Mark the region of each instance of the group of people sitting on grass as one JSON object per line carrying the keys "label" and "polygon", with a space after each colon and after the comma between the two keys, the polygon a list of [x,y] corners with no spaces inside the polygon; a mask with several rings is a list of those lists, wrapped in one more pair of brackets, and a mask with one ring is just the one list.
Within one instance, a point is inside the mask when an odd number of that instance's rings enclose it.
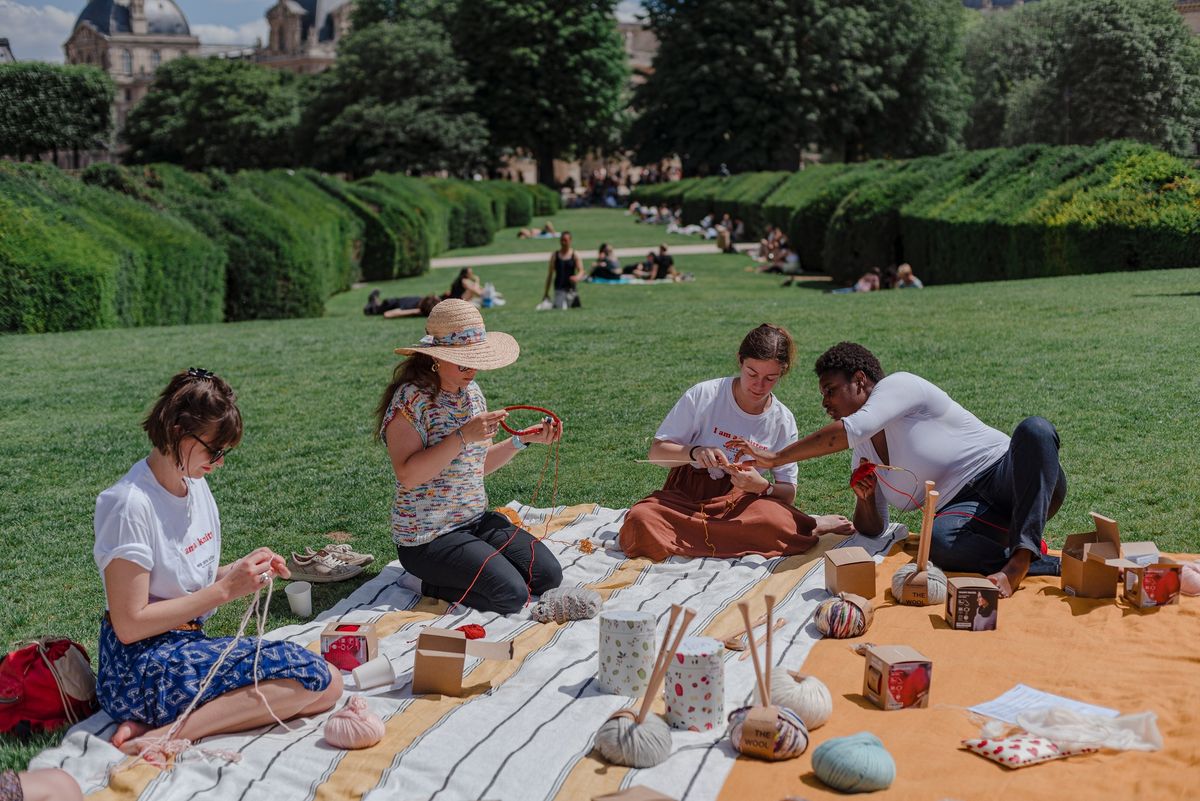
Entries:
{"label": "group of people sitting on grass", "polygon": [[791,276],[799,274],[803,271],[800,261],[798,250],[794,248],[786,233],[779,226],[769,226],[765,235],[753,255],[756,260],[760,262],[757,272],[783,274]]}
{"label": "group of people sitting on grass", "polygon": [[675,265],[674,258],[669,252],[669,247],[665,243],[660,245],[657,251],[652,250],[647,253],[645,259],[626,267],[622,267],[611,246],[606,243],[600,246],[596,259],[588,276],[588,280],[602,282],[613,282],[634,279],[649,281],[680,281],[691,280],[692,275],[679,272]]}
{"label": "group of people sitting on grass", "polygon": [[[886,373],[877,357],[862,345],[842,341],[815,360],[816,394],[832,422],[805,436],[774,391],[795,364],[795,346],[786,328],[765,323],[750,330],[736,349],[733,374],[700,382],[685,391],[655,431],[648,459],[670,468],[663,488],[632,505],[618,535],[625,556],[646,558],[772,556],[807,552],[823,534],[883,535],[892,509],[914,509],[923,502],[923,481],[934,480],[940,493],[930,558],[945,570],[985,573],[1007,597],[1030,575],[1058,573],[1058,559],[1042,555],[1042,532],[1067,492],[1055,427],[1040,417],[1018,423],[1011,437],[985,424],[931,382],[909,372]],[[205,622],[217,608],[289,575],[286,559],[265,546],[222,564],[221,518],[206,479],[243,439],[243,421],[234,391],[221,376],[193,368],[173,376],[142,422],[151,451],[96,500],[94,557],[108,604],[100,622],[98,699],[118,725],[111,743],[130,754],[163,747],[162,737],[199,692],[200,704],[173,736],[194,740],[330,710],[342,694],[342,678],[319,655],[289,641],[234,640],[206,635]],[[559,585],[563,572],[554,554],[537,537],[490,509],[483,479],[534,446],[550,446],[565,434],[561,421],[550,418],[518,435],[496,439],[508,411],[490,410],[477,376],[515,363],[521,348],[509,334],[487,330],[475,304],[452,298],[433,307],[420,342],[405,346],[376,407],[374,429],[395,477],[389,529],[400,562],[424,595],[503,615],[519,612],[528,599]],[[853,517],[804,513],[796,462],[851,450],[851,467],[868,463],[900,467],[911,480],[863,475],[852,482]],[[218,659],[225,659],[211,684],[202,683]]]}
{"label": "group of people sitting on grass", "polygon": [[461,299],[483,308],[506,305],[506,301],[491,283],[484,284],[470,267],[464,267],[459,272],[447,292],[441,295],[418,295],[383,298],[380,290],[376,289],[371,292],[363,309],[364,315],[391,318],[415,316],[428,317],[434,307],[444,299]]}
{"label": "group of people sitting on grass", "polygon": [[658,206],[642,204],[635,200],[628,206],[626,214],[635,217],[635,222],[647,224],[678,225],[682,215],[682,208],[672,209],[665,204]]}
{"label": "group of people sitting on grass", "polygon": [[724,213],[719,220],[714,213],[708,213],[697,223],[686,225],[673,221],[667,224],[667,233],[671,234],[692,235],[699,235],[708,240],[715,239],[718,247],[722,252],[729,253],[737,252],[733,245],[744,240],[746,229],[744,221],[739,217],[733,217],[728,213]]}
{"label": "group of people sitting on grass", "polygon": [[923,282],[914,273],[910,264],[904,263],[896,267],[888,267],[882,270],[877,267],[867,270],[852,286],[831,290],[832,293],[839,294],[879,291],[885,289],[902,289],[911,288],[920,289],[924,287]]}

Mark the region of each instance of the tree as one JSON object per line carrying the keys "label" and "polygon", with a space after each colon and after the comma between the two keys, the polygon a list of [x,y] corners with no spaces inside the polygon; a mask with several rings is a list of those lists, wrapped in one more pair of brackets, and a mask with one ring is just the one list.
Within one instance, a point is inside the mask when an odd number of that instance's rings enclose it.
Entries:
{"label": "tree", "polygon": [[475,107],[486,121],[493,147],[529,150],[537,160],[540,182],[553,184],[553,159],[616,146],[621,132],[628,69],[614,14],[615,0],[459,0],[451,28],[457,54],[468,64],[468,78],[476,84]]}
{"label": "tree", "polygon": [[158,68],[152,90],[130,114],[122,137],[130,147],[129,160],[136,163],[163,161],[176,163],[193,170],[209,167],[231,170],[246,168],[269,168],[294,164],[292,143],[299,116],[298,78],[288,72],[268,69],[241,60],[178,58]]}
{"label": "tree", "polygon": [[99,68],[87,66],[64,66],[30,62],[0,65],[0,154],[30,159],[48,151],[104,148],[111,131],[111,111],[115,90],[112,79]]}
{"label": "tree", "polygon": [[1045,74],[1048,69],[1047,61],[1052,51],[1052,42],[1048,40],[1049,30],[1038,24],[1031,24],[1029,9],[1024,8],[1003,14],[981,15],[965,36],[964,51],[964,69],[971,87],[972,101],[968,113],[968,123],[964,136],[966,147],[973,149],[998,147],[1005,143],[1005,127],[1009,112],[1009,97],[1031,81]]}
{"label": "tree", "polygon": [[451,21],[457,8],[455,0],[355,0],[351,18],[351,25],[354,30],[363,30],[372,25],[385,22],[397,23],[415,19],[429,19],[444,25]]}
{"label": "tree", "polygon": [[454,55],[449,36],[443,27],[428,19],[412,19],[404,23],[380,22],[355,30],[341,43],[337,64],[315,82],[311,100],[304,114],[299,138],[308,162],[319,168],[362,175],[378,171],[418,173],[445,170],[460,174],[482,163],[488,133],[481,117],[471,110],[472,88],[464,76],[465,67]]}
{"label": "tree", "polygon": [[634,108],[639,114],[632,126],[628,140],[641,162],[647,163],[678,154],[686,173],[714,174],[723,163],[733,172],[797,168],[801,149],[810,141],[799,104],[804,80],[797,48],[800,38],[794,0],[650,0],[645,5],[648,25],[660,41],[652,74],[634,92]]}
{"label": "tree", "polygon": [[[1046,0],[1011,15],[1014,19],[1006,24],[988,22],[973,34],[967,63],[976,90],[971,132],[982,131],[1004,111],[998,140],[972,135],[972,142],[983,145],[1036,143],[1089,144],[1106,139],[1131,138],[1179,153],[1193,153],[1200,133],[1200,47],[1169,0]],[[1003,46],[1011,78],[996,80],[997,67],[989,67],[986,56],[987,47]]]}

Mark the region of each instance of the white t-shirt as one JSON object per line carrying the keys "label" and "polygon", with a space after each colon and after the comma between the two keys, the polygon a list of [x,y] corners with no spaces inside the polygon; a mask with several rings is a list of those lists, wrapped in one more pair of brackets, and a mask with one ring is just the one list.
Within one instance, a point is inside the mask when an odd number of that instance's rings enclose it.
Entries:
{"label": "white t-shirt", "polygon": [[[724,448],[726,440],[738,437],[771,451],[777,451],[798,439],[797,426],[792,412],[773,395],[764,411],[756,415],[745,412],[737,404],[733,394],[733,376],[701,382],[688,389],[668,414],[656,432],[655,439],[689,445]],[[798,476],[795,462],[771,470],[776,482],[794,485]],[[715,479],[726,475],[725,471],[709,469],[709,474]],[[733,460],[734,452],[725,448],[727,458]]]}
{"label": "white t-shirt", "polygon": [[[910,373],[900,372],[886,376],[877,383],[866,403],[856,412],[842,419],[852,454],[852,470],[863,457],[876,464],[884,462],[874,448],[870,437],[883,430],[887,441],[888,464],[912,471],[879,471],[882,479],[913,496],[921,504],[924,500],[924,481],[934,480],[939,496],[939,508],[947,503],[977,474],[1001,458],[1008,449],[1009,437],[983,423],[931,382]],[[915,508],[911,500],[880,482],[877,486],[876,500],[881,518],[888,522],[888,505],[902,510]]]}
{"label": "white t-shirt", "polygon": [[181,597],[199,591],[215,582],[219,565],[221,540],[219,514],[211,492],[203,479],[188,480],[188,496],[174,496],[159,484],[146,461],[142,459],[123,478],[99,495],[96,502],[94,558],[103,582],[105,569],[113,559],[125,559],[150,571],[150,602]]}

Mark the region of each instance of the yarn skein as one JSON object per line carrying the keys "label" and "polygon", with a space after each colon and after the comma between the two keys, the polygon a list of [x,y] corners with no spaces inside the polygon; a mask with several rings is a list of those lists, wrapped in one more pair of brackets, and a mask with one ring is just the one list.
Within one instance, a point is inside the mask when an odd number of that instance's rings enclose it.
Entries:
{"label": "yarn skein", "polygon": [[818,678],[797,673],[780,671],[772,673],[770,692],[771,696],[770,703],[794,712],[804,724],[807,730],[811,731],[825,724],[832,714],[832,696],[826,685]]}
{"label": "yarn skein", "polygon": [[615,764],[638,768],[653,767],[665,761],[670,754],[672,743],[670,729],[664,719],[657,715],[648,716],[641,724],[632,715],[608,718],[595,736],[595,747],[606,760]]}
{"label": "yarn skein", "polygon": [[[927,579],[927,590],[928,600],[925,605],[943,605],[947,596],[947,578],[943,571],[932,563],[926,563],[925,572]],[[902,565],[893,576],[891,582],[892,593],[897,602],[901,599],[905,584],[911,582],[918,572],[917,562]]]}
{"label": "yarn skein", "polygon": [[832,788],[846,793],[869,792],[885,789],[895,780],[896,766],[893,758],[876,736],[868,732],[861,732],[856,734],[827,741],[816,748],[812,755],[812,766],[816,777]]}
{"label": "yarn skein", "polygon": [[558,588],[547,591],[532,608],[530,614],[538,622],[546,623],[551,621],[562,624],[572,620],[590,619],[598,614],[602,602],[600,594],[595,590],[585,587]]}
{"label": "yarn skein", "polygon": [[824,636],[840,639],[858,637],[867,631],[873,620],[873,606],[869,600],[849,593],[840,593],[839,595],[825,600],[818,607],[814,614],[814,624]]}
{"label": "yarn skein", "polygon": [[385,728],[381,719],[370,710],[365,700],[360,696],[353,696],[344,707],[336,712],[326,721],[324,729],[324,739],[332,746],[346,750],[366,748],[374,745],[381,741],[385,733]]}
{"label": "yarn skein", "polygon": [[[808,731],[799,715],[790,708],[776,707],[776,737],[772,759],[776,761],[791,759],[799,756],[807,750],[809,743]],[[742,736],[745,719],[755,707],[744,707],[731,712],[729,718],[729,734],[732,745],[739,753],[743,753]]]}
{"label": "yarn skein", "polygon": [[1183,594],[1190,596],[1195,596],[1200,595],[1200,562],[1193,561],[1185,563],[1181,571],[1181,590]]}

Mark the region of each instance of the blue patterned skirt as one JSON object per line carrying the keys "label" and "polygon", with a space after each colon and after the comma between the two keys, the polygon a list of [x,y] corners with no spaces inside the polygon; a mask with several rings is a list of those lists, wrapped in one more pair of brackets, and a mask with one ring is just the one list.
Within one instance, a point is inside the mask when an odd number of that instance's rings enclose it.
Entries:
{"label": "blue patterned skirt", "polygon": [[[177,719],[197,695],[200,685],[232,638],[209,638],[201,631],[171,631],[127,645],[119,640],[108,621],[101,623],[97,696],[101,707],[116,721],[135,720],[158,728]],[[258,667],[258,681],[293,679],[310,691],[323,691],[331,681],[330,668],[323,658],[292,642],[262,640]],[[220,670],[202,696],[201,705],[231,691],[254,683],[255,638],[243,637],[226,658]]]}

